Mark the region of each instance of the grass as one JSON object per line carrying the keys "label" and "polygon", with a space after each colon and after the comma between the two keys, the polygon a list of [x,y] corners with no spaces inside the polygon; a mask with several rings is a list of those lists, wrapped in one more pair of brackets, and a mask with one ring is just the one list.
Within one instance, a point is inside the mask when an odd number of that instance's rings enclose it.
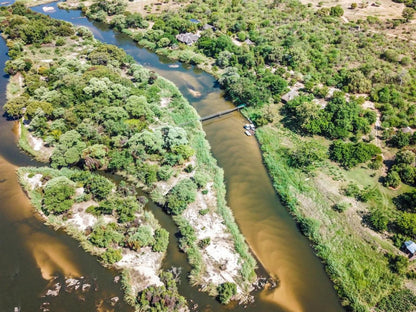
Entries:
{"label": "grass", "polygon": [[33,156],[34,156],[37,160],[40,155],[31,147],[28,141],[28,129],[24,126],[22,122],[20,122],[20,136],[19,141],[18,143],[20,148],[29,154]]}
{"label": "grass", "polygon": [[[313,241],[316,253],[324,261],[326,270],[333,281],[344,306],[349,306],[355,311],[369,311],[384,297],[401,285],[402,278],[392,273],[388,268],[387,260],[384,255],[384,251],[394,249],[391,243],[372,235],[350,221],[351,214],[335,212],[332,208],[332,204],[338,202],[341,195],[320,190],[315,179],[304,173],[288,166],[286,148],[281,145],[289,139],[293,148],[302,143],[302,139],[295,134],[285,129],[269,125],[258,129],[256,134],[261,146],[264,161],[273,180],[273,185],[289,210],[294,216],[306,236]],[[358,168],[350,171],[327,169],[328,178],[343,178],[359,182],[363,186],[376,184],[378,179],[369,177],[367,169]],[[384,205],[391,208],[391,192],[380,187]],[[312,200],[313,205],[303,205],[301,199],[305,197]],[[328,167],[331,168],[331,163],[327,163]]]}

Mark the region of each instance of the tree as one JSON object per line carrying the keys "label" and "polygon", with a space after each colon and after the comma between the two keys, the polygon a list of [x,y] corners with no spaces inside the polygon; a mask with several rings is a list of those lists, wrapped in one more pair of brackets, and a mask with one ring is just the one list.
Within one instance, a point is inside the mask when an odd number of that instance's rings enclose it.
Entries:
{"label": "tree", "polygon": [[372,144],[362,142],[356,143],[345,143],[340,140],[336,140],[330,147],[330,159],[340,163],[346,168],[351,168],[357,165],[357,164],[364,163],[381,153],[380,148]]}
{"label": "tree", "polygon": [[113,264],[121,260],[122,258],[121,250],[119,249],[109,248],[100,256],[103,262],[110,264]]}
{"label": "tree", "polygon": [[60,214],[69,210],[72,206],[75,201],[71,198],[75,193],[75,183],[63,176],[52,179],[48,181],[44,189],[43,206],[43,211],[48,214],[51,213],[56,214]]}
{"label": "tree", "polygon": [[130,248],[137,250],[141,248],[142,247],[153,245],[155,241],[153,236],[153,232],[152,228],[148,225],[144,225],[140,227],[128,238],[127,242]]}
{"label": "tree", "polygon": [[13,98],[6,103],[3,108],[8,116],[14,118],[20,118],[23,114],[23,110],[27,105],[28,101],[28,97],[26,96],[19,96]]}
{"label": "tree", "polygon": [[307,142],[299,148],[291,153],[290,152],[289,161],[290,165],[297,168],[301,168],[303,171],[307,172],[312,170],[319,166],[325,158],[326,152],[321,146],[315,143],[311,142]]}
{"label": "tree", "polygon": [[118,215],[118,222],[122,223],[129,222],[133,221],[136,217],[136,213],[142,208],[134,196],[127,196],[129,197],[118,198],[114,200],[114,204],[116,211]]}
{"label": "tree", "polygon": [[96,198],[100,200],[106,199],[114,187],[114,184],[111,182],[106,178],[100,175],[95,174],[91,174],[88,178],[85,184],[86,191],[90,193]]}
{"label": "tree", "polygon": [[408,22],[413,19],[415,11],[413,8],[407,7],[405,8],[404,8],[402,12],[402,16],[406,21],[407,22]]}
{"label": "tree", "polygon": [[412,213],[409,213],[405,212],[398,218],[397,223],[398,228],[401,233],[414,237],[415,237],[416,233],[416,214]]}
{"label": "tree", "polygon": [[142,154],[142,149],[149,154],[161,154],[163,151],[164,140],[161,133],[160,129],[155,129],[154,131],[146,130],[143,131],[134,135],[128,140],[127,144],[131,153],[137,155]]}
{"label": "tree", "polygon": [[120,233],[116,231],[116,227],[115,224],[111,224],[105,225],[99,225],[95,226],[92,232],[89,236],[89,241],[93,244],[97,246],[102,248],[106,248],[113,244],[118,244],[122,242],[124,238],[124,236]]}
{"label": "tree", "polygon": [[60,136],[59,141],[51,157],[52,167],[61,167],[76,164],[80,159],[82,151],[86,148],[86,144],[81,141],[81,135],[75,130],[70,130]]}
{"label": "tree", "polygon": [[401,179],[397,171],[392,170],[390,171],[389,171],[384,181],[384,185],[387,187],[397,188],[400,185]]}
{"label": "tree", "polygon": [[369,217],[372,226],[375,230],[380,232],[383,231],[387,230],[387,227],[389,220],[385,213],[382,210],[378,209],[377,209],[370,213],[370,219]]}
{"label": "tree", "polygon": [[403,164],[412,165],[415,163],[415,159],[416,159],[415,155],[412,151],[408,150],[402,150],[397,153],[395,159],[395,164]]}
{"label": "tree", "polygon": [[131,117],[138,118],[143,117],[147,120],[150,120],[154,115],[153,111],[150,108],[148,104],[145,96],[140,96],[132,95],[127,99],[125,107],[124,107]]}
{"label": "tree", "polygon": [[404,193],[396,198],[395,197],[395,201],[398,207],[402,210],[406,210],[411,212],[416,213],[416,189],[415,189],[410,192]]}
{"label": "tree", "polygon": [[232,297],[237,293],[237,289],[236,284],[230,282],[226,282],[221,284],[217,287],[218,295],[218,300],[223,304],[228,304]]}
{"label": "tree", "polygon": [[193,181],[189,179],[184,179],[177,183],[167,195],[167,204],[168,212],[177,215],[181,214],[186,208],[188,204],[194,201],[196,197],[196,193],[197,187]]}

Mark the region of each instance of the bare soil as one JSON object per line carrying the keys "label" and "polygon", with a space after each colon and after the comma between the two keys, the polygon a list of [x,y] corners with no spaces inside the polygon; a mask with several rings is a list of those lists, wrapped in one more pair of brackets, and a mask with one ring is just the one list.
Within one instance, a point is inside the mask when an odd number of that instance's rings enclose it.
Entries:
{"label": "bare soil", "polygon": [[[406,7],[401,3],[395,3],[390,0],[366,1],[338,0],[328,0],[324,1],[318,0],[301,0],[301,3],[305,4],[312,3],[313,7],[317,9],[324,7],[331,7],[339,5],[344,9],[344,14],[343,18],[346,22],[350,21],[354,21],[360,19],[366,19],[367,16],[374,16],[384,20],[387,19],[392,19],[401,18],[402,11]],[[351,9],[351,4],[356,3],[357,5],[357,9]]]}

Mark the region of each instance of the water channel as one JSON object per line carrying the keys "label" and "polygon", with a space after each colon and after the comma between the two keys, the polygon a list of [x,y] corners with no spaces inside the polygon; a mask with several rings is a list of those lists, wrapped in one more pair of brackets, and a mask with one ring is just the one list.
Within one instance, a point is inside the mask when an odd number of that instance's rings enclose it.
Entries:
{"label": "water channel", "polygon": [[[227,189],[227,200],[248,243],[266,271],[279,278],[280,284],[278,288],[256,294],[256,303],[246,307],[222,307],[214,300],[188,284],[184,273],[179,288],[181,294],[199,305],[199,311],[268,311],[323,312],[342,311],[338,298],[318,258],[314,255],[309,243],[299,232],[291,217],[279,201],[263,164],[258,144],[254,137],[245,137],[242,126],[247,122],[240,113],[236,112],[225,117],[205,122],[203,126],[215,158],[224,170]],[[13,306],[21,306],[23,311],[37,311],[43,302],[49,301],[53,311],[98,311],[98,305],[104,312],[113,310],[108,303],[112,296],[121,296],[120,286],[112,282],[116,273],[101,267],[94,257],[88,255],[79,248],[77,242],[60,232],[56,232],[41,223],[17,183],[15,175],[15,166],[38,165],[17,148],[13,131],[13,123],[2,118],[0,122],[0,236],[0,249],[3,255],[0,259],[2,282],[0,289],[0,311],[13,311]],[[188,100],[202,116],[234,107],[232,103],[225,100],[213,77],[193,67],[171,62],[139,47],[125,35],[113,31],[103,24],[88,21],[79,11],[66,11],[58,9],[56,4],[48,4],[56,9],[48,14],[52,17],[88,27],[99,40],[121,47],[143,65],[175,83]],[[51,299],[41,297],[48,287],[52,275],[57,277],[55,282],[69,276],[76,277],[83,276],[97,286],[98,291],[65,293]],[[185,272],[189,270],[185,256],[178,251],[175,236],[171,236],[165,267],[181,266]],[[147,208],[152,210],[163,226],[173,235],[177,231],[169,216],[165,215],[156,205],[149,203]],[[1,72],[7,59],[5,42],[0,40],[0,54]],[[0,78],[0,105],[5,103],[6,75]],[[119,302],[114,311],[131,311],[126,305]],[[37,6],[34,10],[42,13],[42,8]]]}

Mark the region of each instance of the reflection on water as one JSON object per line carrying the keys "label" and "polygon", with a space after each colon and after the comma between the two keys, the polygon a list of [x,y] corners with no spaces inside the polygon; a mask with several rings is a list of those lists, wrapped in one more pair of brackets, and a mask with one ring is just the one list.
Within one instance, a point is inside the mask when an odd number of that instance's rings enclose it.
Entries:
{"label": "reflection on water", "polygon": [[[342,311],[332,285],[328,279],[319,260],[314,256],[308,242],[299,232],[290,216],[278,200],[266,171],[263,165],[257,142],[254,138],[244,136],[242,126],[246,122],[239,113],[234,113],[223,118],[212,120],[204,124],[204,128],[216,159],[224,170],[228,194],[227,200],[241,229],[257,258],[270,274],[279,278],[280,286],[274,290],[261,292],[256,302],[244,310],[241,306],[235,307],[234,311],[269,311],[322,312]],[[176,68],[170,67],[159,60],[157,56],[143,49],[139,49],[129,38],[119,33],[115,34],[104,25],[90,22],[86,19],[80,19],[80,12],[76,11],[65,12],[58,9],[51,16],[66,20],[75,24],[89,27],[98,39],[122,47],[138,61],[175,83],[201,116],[234,107],[232,103],[225,101],[213,78],[199,70],[187,69],[183,66]],[[203,294],[199,293],[182,278],[182,282],[179,286],[180,292],[189,299],[199,304],[199,309],[205,311],[226,311],[232,308],[219,306],[214,300]],[[74,263],[80,264],[79,259],[73,259],[59,267],[55,264],[62,260],[52,257],[53,261],[38,266],[45,267],[45,277],[51,276],[54,270],[73,272],[93,272],[98,267],[84,265],[79,268]],[[184,255],[179,253],[176,246],[176,239],[172,237],[165,265],[183,266],[188,271]],[[174,232],[175,228],[171,221],[166,219],[157,207],[151,206],[163,226]],[[63,244],[73,253],[73,241]],[[100,271],[96,276],[108,275],[108,271]],[[75,258],[87,255],[77,252]],[[44,254],[49,255],[48,249],[43,249]],[[201,96],[195,98],[195,92],[199,92]],[[17,242],[17,246],[21,247],[25,243]],[[34,278],[41,275],[32,273]],[[5,272],[14,272],[11,268]],[[29,259],[40,259],[36,256]],[[65,239],[59,236],[61,242]],[[41,261],[46,257],[40,256]],[[34,9],[40,11],[39,7]]]}

